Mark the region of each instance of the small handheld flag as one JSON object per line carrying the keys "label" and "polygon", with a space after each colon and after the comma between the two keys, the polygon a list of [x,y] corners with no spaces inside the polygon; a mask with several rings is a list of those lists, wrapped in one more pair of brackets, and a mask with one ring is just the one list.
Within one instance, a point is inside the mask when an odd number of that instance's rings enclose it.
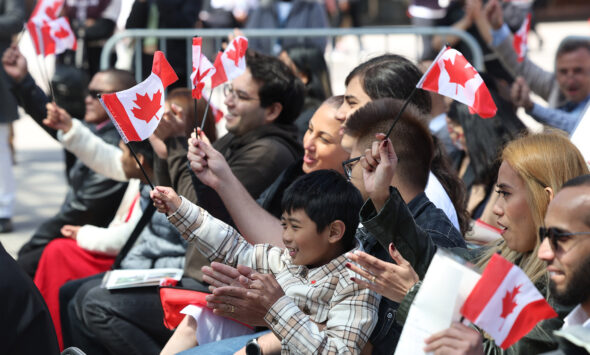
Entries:
{"label": "small handheld flag", "polygon": [[472,65],[468,62],[462,54],[456,50],[449,47],[444,47],[439,53],[428,70],[424,74],[416,86],[425,90],[432,91],[451,98],[465,104],[469,107],[471,113],[476,113],[483,118],[489,118],[495,116],[497,108],[482,78]]}
{"label": "small handheld flag", "polygon": [[494,254],[489,262],[480,279],[467,298],[461,309],[461,314],[493,337],[495,341],[502,349],[506,349],[516,342],[530,331],[541,320],[557,317],[557,314],[546,301],[527,276],[521,269],[508,261],[498,254]]}
{"label": "small handheld flag", "polygon": [[214,63],[214,65],[216,72],[211,79],[212,81],[212,88],[214,88],[241,75],[246,70],[246,59],[245,57],[248,46],[248,41],[246,37],[239,36],[232,40],[223,53],[218,53]]}
{"label": "small handheld flag", "polygon": [[521,26],[518,30],[514,35],[513,42],[513,46],[517,54],[517,58],[518,62],[522,62],[526,56],[528,48],[528,34],[530,30],[531,13],[528,13],[523,22]]}
{"label": "small handheld flag", "polygon": [[202,91],[205,85],[205,81],[214,75],[216,72],[215,68],[202,52],[202,39],[199,37],[194,37],[192,45],[192,69],[193,71],[190,77],[192,85],[192,97],[199,100],[202,96]]}
{"label": "small handheld flag", "polygon": [[165,103],[164,91],[166,87],[179,79],[161,51],[156,51],[153,60],[152,72],[146,80],[127,90],[109,94],[104,94],[100,97],[100,101],[114,124],[117,128],[124,142],[145,140],[155,131],[164,112],[164,101]]}

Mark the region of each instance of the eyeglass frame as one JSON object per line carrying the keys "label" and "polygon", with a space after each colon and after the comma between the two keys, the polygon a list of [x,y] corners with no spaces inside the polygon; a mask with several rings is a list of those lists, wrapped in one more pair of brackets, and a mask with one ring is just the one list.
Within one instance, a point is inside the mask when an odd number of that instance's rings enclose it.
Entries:
{"label": "eyeglass frame", "polygon": [[351,176],[352,170],[355,164],[352,163],[356,163],[361,160],[361,155],[357,157],[346,160],[341,163],[342,165],[343,170],[345,174],[346,179],[349,181],[351,180]]}
{"label": "eyeglass frame", "polygon": [[233,88],[233,84],[227,83],[223,85],[223,91],[224,95],[227,99],[230,95],[235,98],[241,101],[251,101],[260,100],[260,98],[246,97],[240,97],[237,93]]}
{"label": "eyeglass frame", "polygon": [[[559,242],[558,238],[575,236],[578,235],[590,235],[590,232],[572,232],[574,233],[566,232],[561,232],[558,228],[552,227],[547,228],[545,227],[539,227],[538,235],[542,244],[545,238],[549,238],[549,243],[553,251],[557,251],[559,248]],[[562,250],[567,253],[569,250]]]}

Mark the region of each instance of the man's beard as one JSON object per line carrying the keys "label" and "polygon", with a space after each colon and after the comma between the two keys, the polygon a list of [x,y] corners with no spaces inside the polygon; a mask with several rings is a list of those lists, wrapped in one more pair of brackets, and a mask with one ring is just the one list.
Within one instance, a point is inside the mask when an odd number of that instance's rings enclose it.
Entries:
{"label": "man's beard", "polygon": [[590,299],[590,255],[579,264],[575,270],[573,270],[572,276],[566,286],[565,290],[562,292],[557,291],[554,283],[550,280],[550,288],[551,294],[557,303],[566,306],[574,306]]}

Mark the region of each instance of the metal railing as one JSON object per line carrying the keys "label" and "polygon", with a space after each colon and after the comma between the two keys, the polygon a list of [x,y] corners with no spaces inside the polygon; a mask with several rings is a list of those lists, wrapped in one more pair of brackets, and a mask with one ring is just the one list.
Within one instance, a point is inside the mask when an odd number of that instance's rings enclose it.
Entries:
{"label": "metal railing", "polygon": [[[484,69],[482,49],[473,36],[464,31],[449,27],[392,26],[393,27],[334,28],[292,29],[246,29],[242,30],[245,36],[252,38],[256,37],[277,38],[325,37],[330,39],[337,36],[351,35],[355,36],[376,35],[430,35],[457,36],[470,48],[472,56],[472,63],[479,71]],[[101,53],[100,66],[103,70],[108,68],[110,55],[118,42],[126,38],[139,39],[150,37],[155,37],[159,39],[159,49],[166,52],[166,39],[185,39],[187,48],[191,48],[192,42],[192,37],[197,36],[214,39],[219,43],[234,29],[129,29],[114,34],[105,44]],[[134,61],[137,82],[141,81],[142,55],[142,41],[135,41],[135,52]],[[187,52],[187,74],[192,71],[191,49]]]}

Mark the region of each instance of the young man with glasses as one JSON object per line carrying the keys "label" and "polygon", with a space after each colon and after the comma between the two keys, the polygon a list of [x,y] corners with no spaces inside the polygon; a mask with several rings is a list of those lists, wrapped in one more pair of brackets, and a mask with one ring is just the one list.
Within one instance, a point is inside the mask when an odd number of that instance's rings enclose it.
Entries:
{"label": "young man with glasses", "polygon": [[[18,264],[33,278],[40,258],[45,247],[51,240],[61,237],[61,228],[65,225],[80,225],[89,224],[104,227],[112,220],[128,184],[109,179],[91,170],[80,161],[75,161],[69,173],[69,186],[65,200],[57,214],[42,224],[27,243],[21,249],[18,254]],[[33,79],[28,73],[26,59],[14,45],[5,51],[2,58],[4,69],[12,82],[12,89],[19,103],[32,118],[55,139],[70,128],[64,127],[58,131],[41,124],[47,115],[46,104],[54,104],[35,83]],[[96,97],[87,95],[85,99],[86,111],[83,124],[89,127],[98,136],[108,143],[116,145],[120,142],[120,136]],[[111,69],[95,74],[88,86],[88,91],[102,93],[119,91],[132,87],[136,82],[129,72]]]}
{"label": "young man with glasses", "polygon": [[545,227],[540,228],[539,236],[543,242],[538,251],[538,257],[546,262],[550,281],[549,285],[552,296],[559,303],[566,306],[577,306],[565,317],[563,328],[554,333],[559,343],[559,349],[548,354],[584,354],[589,352],[590,346],[590,175],[584,175],[566,182],[550,203],[544,221]]}
{"label": "young man with glasses", "polygon": [[[301,81],[294,76],[290,69],[277,58],[260,54],[249,50],[246,55],[247,68],[243,74],[224,86],[225,102],[228,113],[224,116],[228,133],[213,143],[213,148],[223,155],[233,173],[253,198],[257,198],[278,176],[283,170],[302,157],[303,150],[297,139],[297,129],[293,123],[302,109],[304,97],[304,87]],[[211,214],[227,223],[233,224],[227,210],[218,194],[199,180],[189,169],[187,162],[187,145],[185,136],[165,140],[168,153],[168,162],[172,181],[178,181],[178,185],[192,183],[196,191],[197,201],[192,201],[207,209]]]}

